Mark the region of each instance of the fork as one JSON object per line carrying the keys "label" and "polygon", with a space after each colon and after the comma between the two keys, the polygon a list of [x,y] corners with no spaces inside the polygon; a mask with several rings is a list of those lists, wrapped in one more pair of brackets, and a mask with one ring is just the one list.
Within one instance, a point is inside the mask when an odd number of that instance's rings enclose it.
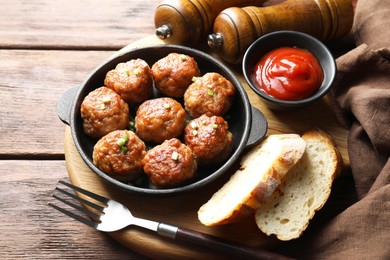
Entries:
{"label": "fork", "polygon": [[131,225],[135,225],[153,231],[162,236],[198,245],[212,250],[216,253],[230,257],[245,259],[293,259],[291,258],[261,249],[247,246],[247,245],[240,244],[210,235],[192,230],[168,224],[135,217],[131,213],[129,209],[115,200],[109,199],[68,183],[60,180],[60,183],[97,201],[99,204],[87,200],[56,186],[55,190],[72,198],[93,209],[89,210],[85,207],[77,205],[63,198],[58,196],[53,192],[52,196],[56,199],[79,211],[83,212],[91,218],[87,218],[69,211],[54,204],[50,203],[48,205],[65,214],[83,223],[100,231],[107,232],[117,231]]}

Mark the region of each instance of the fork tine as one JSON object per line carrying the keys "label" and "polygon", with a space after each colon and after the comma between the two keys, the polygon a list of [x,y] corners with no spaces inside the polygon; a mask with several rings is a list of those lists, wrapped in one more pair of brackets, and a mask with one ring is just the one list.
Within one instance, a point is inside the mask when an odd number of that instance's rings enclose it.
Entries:
{"label": "fork tine", "polygon": [[[99,212],[96,213],[85,208],[81,206],[75,204],[69,201],[64,198],[60,197],[53,193],[52,197],[77,210],[89,216],[95,220],[99,220],[102,215],[98,214],[99,213],[103,213],[104,208],[107,207],[107,203],[108,199],[106,198],[88,191],[81,188],[60,180],[59,183],[60,183],[87,196],[105,205],[103,206],[94,203],[90,201],[80,197],[61,188],[57,187],[56,186],[55,190],[88,206],[98,211]],[[48,205],[65,214],[89,226],[96,228],[99,223],[87,218],[85,218],[72,212],[51,203],[48,203]]]}
{"label": "fork tine", "polygon": [[[103,213],[104,207],[91,202],[82,198],[77,196],[77,195],[70,193],[58,187],[56,187],[55,190],[59,191],[64,194],[74,199],[79,201],[84,204],[93,208]],[[67,201],[65,201],[61,200],[61,198],[56,197],[58,199],[65,203],[67,203]],[[54,194],[53,196],[54,198],[56,196]],[[83,208],[79,208],[80,211]],[[73,204],[73,205],[77,207],[77,206]],[[72,206],[71,204],[70,206]]]}
{"label": "fork tine", "polygon": [[[101,216],[101,215],[90,211],[69,201],[62,198],[54,194],[51,196],[53,197],[60,201],[77,210],[82,212],[95,219],[99,219]],[[60,189],[56,189],[56,190],[60,190],[65,193],[70,195],[74,195],[66,192]]]}
{"label": "fork tine", "polygon": [[94,222],[91,220],[80,216],[70,211],[69,211],[57,206],[57,205],[50,203],[47,204],[52,207],[66,215],[73,218],[78,221],[83,223],[91,227],[96,228],[97,228],[98,223]]}
{"label": "fork tine", "polygon": [[73,185],[69,183],[65,182],[61,180],[58,182],[73,189],[96,200],[106,204],[110,200],[106,198],[97,194],[93,193],[89,191]]}

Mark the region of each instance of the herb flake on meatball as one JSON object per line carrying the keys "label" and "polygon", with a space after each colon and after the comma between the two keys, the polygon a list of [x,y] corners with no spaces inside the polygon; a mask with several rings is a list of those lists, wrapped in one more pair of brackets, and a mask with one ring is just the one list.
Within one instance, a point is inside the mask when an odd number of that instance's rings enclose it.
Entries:
{"label": "herb flake on meatball", "polygon": [[224,77],[217,73],[211,72],[199,77],[195,78],[184,94],[184,104],[185,108],[190,115],[195,118],[205,114],[209,116],[215,115],[219,116],[223,116],[227,113],[231,106],[235,95],[235,89],[232,83]]}
{"label": "herb flake on meatball", "polygon": [[100,139],[95,145],[93,151],[93,163],[101,170],[112,177],[120,181],[127,182],[132,181],[138,177],[142,173],[143,165],[142,160],[146,153],[146,147],[144,143],[134,132],[126,130],[118,130],[111,132]]}
{"label": "herb flake on meatball", "polygon": [[169,140],[165,140],[161,145],[158,145],[148,151],[143,160],[144,167],[144,171],[149,178],[152,184],[159,188],[176,187],[190,180],[195,176],[197,168],[197,164],[191,149],[177,139],[173,138]]}
{"label": "herb flake on meatball", "polygon": [[190,121],[185,128],[184,133],[184,139],[185,143],[193,152],[199,166],[215,165],[223,162],[230,155],[233,145],[233,138],[232,134],[229,130],[228,124],[221,116],[211,116],[203,115]]}
{"label": "herb flake on meatball", "polygon": [[127,103],[121,99],[121,97],[114,91],[106,87],[100,87],[91,92],[83,99],[80,110],[83,123],[84,132],[89,136],[96,138],[100,138],[112,131],[125,129],[129,123],[129,108]]}
{"label": "herb flake on meatball", "polygon": [[105,86],[113,90],[120,95],[123,100],[132,105],[139,104],[144,101],[148,99],[152,94],[153,88],[153,80],[151,70],[148,64],[144,60],[140,59],[133,59],[124,63],[120,63],[112,70],[107,73],[104,82]]}
{"label": "herb flake on meatball", "polygon": [[177,137],[181,135],[185,126],[186,118],[186,112],[179,102],[171,98],[164,97],[162,98],[151,99],[142,103],[137,110],[135,120],[135,126],[137,135],[146,142],[161,143],[165,140]]}
{"label": "herb flake on meatball", "polygon": [[195,59],[189,56],[184,54],[175,53],[171,53],[154,63],[151,69],[156,88],[163,94],[170,97],[183,97],[184,94],[188,87],[192,82],[192,78],[200,75],[200,71]]}

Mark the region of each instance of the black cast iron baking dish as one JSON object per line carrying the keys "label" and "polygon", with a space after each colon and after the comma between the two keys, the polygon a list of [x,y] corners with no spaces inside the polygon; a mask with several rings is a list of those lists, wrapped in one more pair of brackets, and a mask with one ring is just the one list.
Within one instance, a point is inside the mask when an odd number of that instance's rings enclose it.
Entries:
{"label": "black cast iron baking dish", "polygon": [[[66,124],[70,126],[73,140],[80,155],[87,165],[99,176],[118,188],[125,191],[139,194],[150,195],[171,195],[178,194],[194,190],[204,186],[212,182],[226,172],[237,160],[246,148],[248,148],[260,142],[266,134],[268,126],[267,121],[263,114],[257,109],[252,107],[245,91],[237,77],[222,63],[210,55],[198,50],[192,48],[176,45],[156,45],[158,46],[136,48],[113,57],[108,60],[101,65],[94,71],[90,75],[80,86],[67,90],[59,99],[57,105],[57,112],[60,119]],[[145,176],[133,183],[124,183],[116,180],[103,172],[94,165],[92,161],[92,156],[93,148],[97,140],[89,137],[84,133],[82,123],[80,112],[80,107],[83,100],[86,95],[93,90],[103,85],[104,79],[107,72],[115,67],[118,63],[125,62],[132,59],[140,58],[146,61],[150,67],[158,60],[173,52],[185,54],[193,57],[198,64],[202,75],[208,72],[217,72],[232,82],[236,89],[236,93],[234,101],[230,110],[225,118],[229,124],[229,128],[233,135],[233,151],[231,155],[223,164],[212,167],[202,168],[198,169],[197,177],[190,183],[180,187],[165,189],[158,189],[151,186]],[[135,114],[135,108],[130,108],[131,113]],[[154,94],[158,97],[158,92]]]}

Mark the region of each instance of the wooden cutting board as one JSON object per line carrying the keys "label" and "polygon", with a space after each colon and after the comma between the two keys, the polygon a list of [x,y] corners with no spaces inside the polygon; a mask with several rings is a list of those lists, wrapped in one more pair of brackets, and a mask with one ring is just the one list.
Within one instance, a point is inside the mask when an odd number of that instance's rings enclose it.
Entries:
{"label": "wooden cutting board", "polygon": [[[275,238],[267,237],[258,230],[253,217],[249,217],[245,220],[234,224],[215,227],[205,227],[197,220],[197,212],[200,206],[208,200],[214,192],[226,182],[230,174],[234,172],[234,169],[212,184],[202,189],[186,194],[173,197],[156,198],[139,196],[118,190],[98,177],[95,173],[90,170],[79,155],[72,138],[70,128],[66,126],[65,137],[65,155],[68,172],[72,183],[102,195],[116,200],[126,205],[135,216],[184,227],[221,237],[256,247],[271,248],[280,243]],[[251,104],[261,110],[269,122],[268,134],[283,133],[297,133],[301,134],[305,131],[312,128],[320,128],[330,134],[334,139],[342,155],[345,167],[349,167],[349,160],[347,150],[347,130],[340,127],[336,121],[326,97],[320,101],[301,110],[285,112],[269,110],[248,86],[243,78],[240,66],[229,66],[239,78],[248,94]],[[167,238],[163,238],[152,232],[135,227],[129,227],[120,231],[109,233],[116,240],[135,251],[152,258],[173,258],[184,257],[188,259],[220,259],[209,250],[176,242]],[[134,43],[119,51],[118,54],[133,48],[150,45],[163,44],[156,36],[151,36]]]}

